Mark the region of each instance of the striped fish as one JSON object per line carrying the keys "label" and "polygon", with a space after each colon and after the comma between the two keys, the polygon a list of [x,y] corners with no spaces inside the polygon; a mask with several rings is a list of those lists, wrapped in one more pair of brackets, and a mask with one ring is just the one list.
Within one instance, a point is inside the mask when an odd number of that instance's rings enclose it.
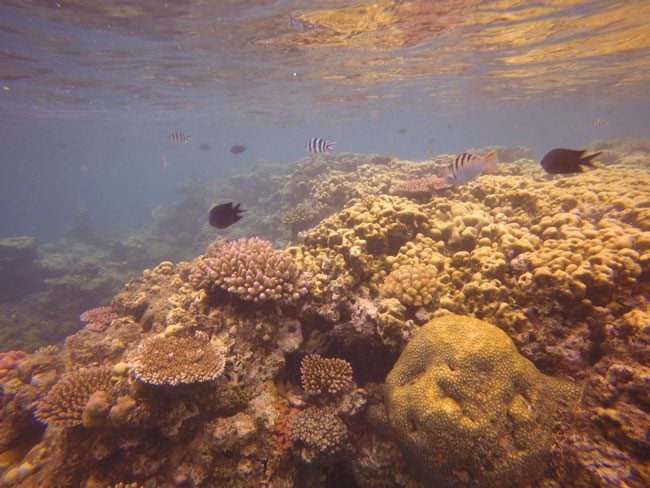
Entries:
{"label": "striped fish", "polygon": [[191,134],[186,133],[178,131],[174,131],[176,132],[172,132],[167,138],[167,142],[168,141],[175,144],[185,144],[190,142],[192,137]]}
{"label": "striped fish", "polygon": [[309,152],[316,153],[331,153],[334,149],[334,145],[337,143],[323,139],[314,137],[309,139],[306,144],[306,148]]}
{"label": "striped fish", "polygon": [[596,117],[593,121],[591,125],[596,128],[609,126],[609,124],[608,120],[602,117]]}
{"label": "striped fish", "polygon": [[497,152],[494,150],[482,156],[474,153],[464,153],[455,157],[451,164],[449,164],[445,178],[448,183],[452,185],[462,184],[474,178],[484,172],[494,171],[498,163]]}

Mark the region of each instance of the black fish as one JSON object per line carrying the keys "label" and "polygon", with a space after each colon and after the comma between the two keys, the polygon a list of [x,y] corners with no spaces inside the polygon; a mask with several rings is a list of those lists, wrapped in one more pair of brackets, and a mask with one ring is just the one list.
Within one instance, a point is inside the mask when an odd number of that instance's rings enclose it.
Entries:
{"label": "black fish", "polygon": [[247,148],[247,146],[243,145],[233,145],[230,149],[230,151],[231,153],[236,155],[244,152]]}
{"label": "black fish", "polygon": [[227,228],[242,218],[242,215],[238,214],[247,211],[239,208],[241,204],[239,203],[233,206],[233,202],[222,204],[211,208],[209,215],[209,222],[211,226],[221,229]]}
{"label": "black fish", "polygon": [[405,128],[400,128],[395,131],[399,134],[405,134],[407,133],[407,129]]}
{"label": "black fish", "polygon": [[199,147],[201,151],[210,151],[211,148],[209,144],[205,143],[203,145],[202,143]]}
{"label": "black fish", "polygon": [[578,173],[583,172],[582,165],[588,166],[592,168],[596,167],[591,160],[602,153],[600,152],[585,156],[586,150],[573,150],[560,148],[552,150],[545,155],[541,162],[541,166],[547,173],[554,174],[561,174]]}

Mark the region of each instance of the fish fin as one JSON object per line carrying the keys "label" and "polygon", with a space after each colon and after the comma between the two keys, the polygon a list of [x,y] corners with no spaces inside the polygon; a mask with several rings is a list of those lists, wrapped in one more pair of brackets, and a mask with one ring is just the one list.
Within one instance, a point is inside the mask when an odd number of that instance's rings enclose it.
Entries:
{"label": "fish fin", "polygon": [[597,166],[593,163],[592,159],[602,154],[602,151],[586,156],[582,156],[578,164],[587,166],[593,168],[597,168]]}
{"label": "fish fin", "polygon": [[485,169],[484,167],[484,172],[493,172],[497,170],[497,166],[499,163],[498,155],[496,150],[492,150],[484,156],[484,160],[486,164]]}

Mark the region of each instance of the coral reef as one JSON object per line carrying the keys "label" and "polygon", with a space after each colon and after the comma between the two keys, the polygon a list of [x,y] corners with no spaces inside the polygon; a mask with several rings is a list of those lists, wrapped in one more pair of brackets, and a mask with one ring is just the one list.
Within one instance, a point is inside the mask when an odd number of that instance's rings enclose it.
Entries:
{"label": "coral reef", "polygon": [[410,463],[429,486],[519,486],[539,478],[548,463],[551,450],[551,423],[560,407],[577,398],[579,389],[566,381],[547,377],[537,371],[532,363],[520,355],[509,337],[496,326],[468,317],[448,315],[428,322],[413,336],[386,379],[386,408],[390,427]]}
{"label": "coral reef", "polygon": [[[200,224],[216,193],[225,198],[246,194],[247,218],[199,256],[185,263],[160,260],[114,294],[115,283],[131,265],[79,251],[86,243],[67,255],[55,248],[38,250],[49,262],[47,299],[26,302],[69,335],[62,346],[0,355],[0,477],[10,486],[353,486],[568,486],[648,486],[647,435],[649,358],[650,224],[646,143],[600,143],[606,150],[597,168],[579,175],[547,176],[522,148],[498,148],[503,162],[496,172],[416,200],[389,194],[397,182],[440,175],[449,154],[419,163],[362,155],[311,156],[285,168],[259,162],[217,183],[187,182],[184,201],[159,214],[158,233],[168,224],[190,248],[205,246],[215,233]],[[303,232],[282,225],[282,217],[303,202],[313,202],[319,222]],[[80,330],[76,319],[80,311],[107,301],[113,295],[106,317]],[[142,239],[114,252],[141,256]],[[74,312],[71,324],[52,300],[58,297]],[[97,377],[85,378],[89,371],[103,371]],[[5,309],[3,324],[15,312]]]}

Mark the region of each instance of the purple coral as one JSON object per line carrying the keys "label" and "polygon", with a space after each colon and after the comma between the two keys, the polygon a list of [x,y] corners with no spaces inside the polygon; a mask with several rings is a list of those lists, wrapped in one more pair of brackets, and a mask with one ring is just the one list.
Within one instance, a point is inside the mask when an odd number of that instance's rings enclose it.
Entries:
{"label": "purple coral", "polygon": [[84,312],[79,317],[82,322],[86,322],[85,328],[92,331],[99,332],[105,331],[114,319],[118,318],[118,314],[114,312],[111,307],[105,306],[91,309]]}
{"label": "purple coral", "polygon": [[274,250],[270,242],[255,237],[222,243],[215,243],[208,248],[204,260],[204,270],[207,275],[216,285],[243,300],[259,302],[282,299],[294,302],[307,293],[307,283],[292,257],[283,251]]}
{"label": "purple coral", "polygon": [[424,198],[429,197],[438,191],[449,188],[449,184],[443,178],[437,177],[426,177],[422,178],[412,179],[398,182],[392,187],[390,193],[395,195],[413,198]]}

